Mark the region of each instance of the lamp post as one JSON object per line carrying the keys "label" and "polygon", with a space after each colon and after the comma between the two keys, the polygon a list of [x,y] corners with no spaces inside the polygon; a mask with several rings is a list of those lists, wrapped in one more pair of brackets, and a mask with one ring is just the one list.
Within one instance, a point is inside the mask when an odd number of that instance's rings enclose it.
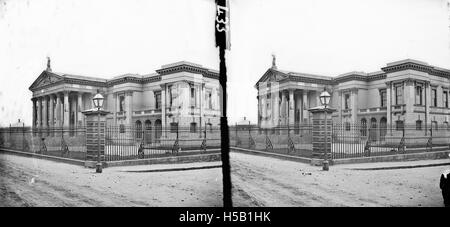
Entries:
{"label": "lamp post", "polygon": [[328,157],[327,152],[327,145],[328,147],[327,140],[327,107],[330,101],[331,96],[330,95],[326,90],[326,88],[323,89],[325,90],[321,93],[319,98],[321,103],[324,107],[325,113],[325,148],[323,165],[323,169],[324,171],[328,171],[329,169]]}
{"label": "lamp post", "polygon": [[100,110],[103,105],[104,98],[97,90],[97,94],[96,94],[93,99],[94,107],[97,108],[98,115],[98,119],[97,123],[98,129],[97,133],[98,147],[97,159],[96,170],[97,173],[102,173],[102,164],[100,158]]}

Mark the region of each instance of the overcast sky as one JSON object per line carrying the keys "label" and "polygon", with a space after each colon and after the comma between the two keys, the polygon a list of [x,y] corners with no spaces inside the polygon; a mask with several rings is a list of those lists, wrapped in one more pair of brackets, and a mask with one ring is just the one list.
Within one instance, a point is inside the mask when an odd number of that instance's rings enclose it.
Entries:
{"label": "overcast sky", "polygon": [[[218,69],[218,52],[214,44],[215,0],[175,0],[141,1],[81,0],[0,0],[0,124],[7,125],[19,118],[24,119],[27,124],[31,124],[31,93],[28,88],[46,66],[46,55],[51,57],[53,71],[108,78],[126,73],[152,73],[162,65],[182,60],[192,61],[209,68]],[[440,67],[450,68],[450,39],[447,0],[231,0],[231,51],[227,53],[229,84],[229,122],[233,123],[245,116],[255,123],[257,116],[257,105],[255,83],[271,65],[271,54],[276,53],[278,69],[333,76],[352,71],[377,71],[387,63],[408,58],[421,60]]]}

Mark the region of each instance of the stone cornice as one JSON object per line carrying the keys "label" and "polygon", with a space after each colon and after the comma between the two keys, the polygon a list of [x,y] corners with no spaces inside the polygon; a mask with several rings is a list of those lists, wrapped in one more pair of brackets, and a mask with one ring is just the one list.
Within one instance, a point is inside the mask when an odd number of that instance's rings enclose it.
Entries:
{"label": "stone cornice", "polygon": [[397,65],[393,65],[384,67],[382,69],[384,72],[389,73],[401,71],[406,70],[414,70],[427,73],[431,75],[437,76],[445,78],[449,78],[450,77],[450,73],[449,71],[441,70],[429,65],[425,65],[413,62],[406,62]]}
{"label": "stone cornice", "polygon": [[289,75],[290,76],[284,79],[280,80],[280,82],[290,81],[299,82],[310,83],[327,85],[331,85],[333,84],[333,80],[328,80],[320,78],[313,78],[297,76]]}
{"label": "stone cornice", "polygon": [[219,79],[219,74],[208,69],[204,68],[202,68],[186,64],[181,64],[183,65],[177,65],[170,67],[156,70],[156,72],[162,76],[165,75],[181,72],[188,72],[201,74],[205,77],[215,79]]}

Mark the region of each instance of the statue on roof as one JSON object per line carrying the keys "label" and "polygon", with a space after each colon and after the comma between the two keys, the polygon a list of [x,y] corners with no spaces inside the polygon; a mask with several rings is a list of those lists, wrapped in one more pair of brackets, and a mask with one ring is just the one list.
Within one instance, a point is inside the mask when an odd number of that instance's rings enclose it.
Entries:
{"label": "statue on roof", "polygon": [[276,62],[276,58],[275,54],[272,54],[272,69],[277,69]]}
{"label": "statue on roof", "polygon": [[49,72],[53,71],[51,69],[51,61],[49,56],[47,56],[47,67],[46,71],[51,71]]}

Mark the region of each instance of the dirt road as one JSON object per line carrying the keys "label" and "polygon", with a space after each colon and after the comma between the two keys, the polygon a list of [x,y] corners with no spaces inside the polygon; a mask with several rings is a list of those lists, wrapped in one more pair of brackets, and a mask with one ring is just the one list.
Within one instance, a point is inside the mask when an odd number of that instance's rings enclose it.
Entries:
{"label": "dirt road", "polygon": [[[12,155],[0,154],[0,206],[222,206],[222,173],[220,168],[167,172],[158,172],[132,173],[122,171],[126,169],[143,170],[146,166],[106,168],[102,174],[97,174],[91,169],[67,164]],[[329,172],[321,171],[321,167],[315,167],[305,164],[272,158],[231,152],[231,161],[233,192],[233,204],[240,207],[251,206],[443,206],[439,182],[439,175],[447,166],[405,169],[366,171],[368,170],[350,170],[343,166],[331,166]]]}
{"label": "dirt road", "polygon": [[170,172],[136,173],[123,172],[124,167],[106,168],[102,174],[96,174],[95,170],[63,163],[4,154],[0,154],[0,206],[222,206],[222,177],[220,168]]}
{"label": "dirt road", "polygon": [[341,166],[331,166],[329,172],[322,171],[320,167],[316,167],[301,163],[271,158],[232,152],[230,158],[232,172],[233,192],[233,198],[235,206],[372,206],[443,206],[441,194],[439,187],[439,178],[441,171],[449,166],[404,169],[366,171],[368,170],[350,170]]}

